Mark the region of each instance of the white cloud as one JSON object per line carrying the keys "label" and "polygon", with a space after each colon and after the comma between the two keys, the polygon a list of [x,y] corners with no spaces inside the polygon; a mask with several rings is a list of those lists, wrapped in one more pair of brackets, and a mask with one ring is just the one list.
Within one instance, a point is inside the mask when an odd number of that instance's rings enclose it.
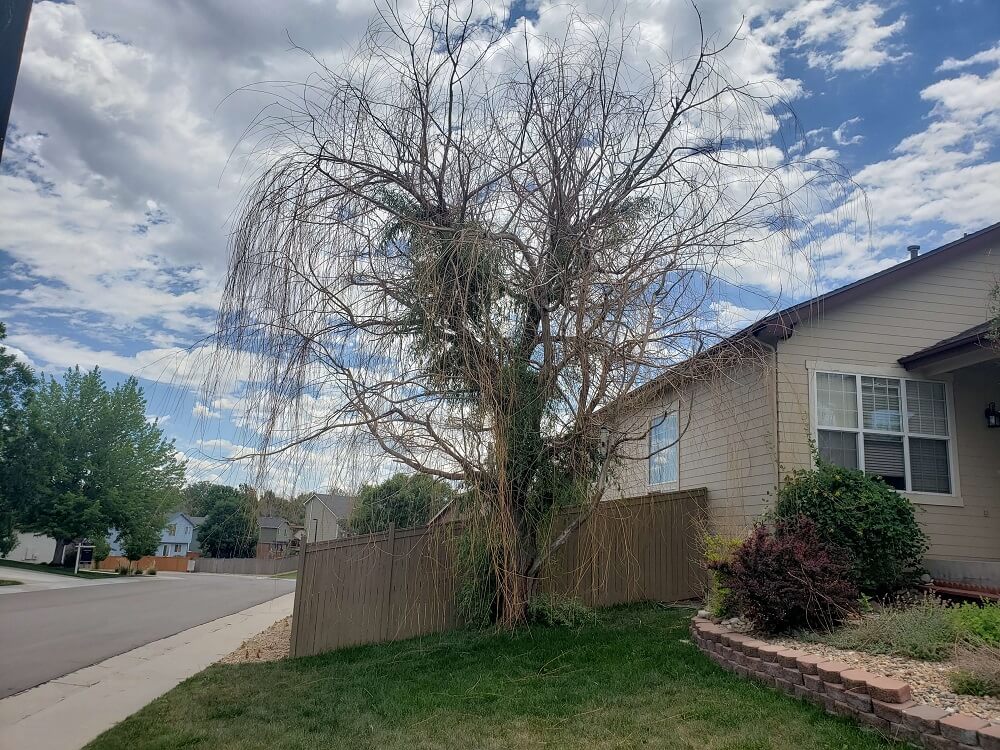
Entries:
{"label": "white cloud", "polygon": [[863,135],[859,134],[851,135],[847,135],[847,130],[862,121],[862,117],[853,117],[840,124],[832,133],[833,140],[839,145],[853,145],[863,142]]}
{"label": "white cloud", "polygon": [[905,17],[901,16],[892,22],[884,22],[888,7],[872,2],[851,3],[834,0],[808,0],[793,5],[789,10],[772,14],[758,13],[764,20],[760,27],[763,37],[775,43],[780,42],[804,51],[810,66],[837,71],[870,71],[905,58],[906,54],[894,40],[905,28]]}
{"label": "white cloud", "polygon": [[198,401],[192,409],[192,416],[203,419],[217,419],[221,417],[221,413],[218,411],[214,411],[204,404]]}
{"label": "white cloud", "polygon": [[948,58],[941,63],[937,68],[937,72],[957,70],[979,64],[994,63],[1000,63],[1000,44],[988,49],[982,51],[964,59]]}

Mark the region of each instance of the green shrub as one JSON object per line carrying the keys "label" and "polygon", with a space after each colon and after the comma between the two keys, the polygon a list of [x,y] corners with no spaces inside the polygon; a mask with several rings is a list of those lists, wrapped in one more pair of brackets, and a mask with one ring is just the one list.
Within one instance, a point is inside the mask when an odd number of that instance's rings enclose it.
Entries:
{"label": "green shrub", "polygon": [[952,608],[951,612],[962,632],[967,635],[973,640],[992,646],[1000,647],[1000,605],[994,604],[979,604],[966,602]]}
{"label": "green shrub", "polygon": [[119,575],[129,575],[130,571],[128,565],[120,564],[116,567],[115,572]]}
{"label": "green shrub", "polygon": [[704,560],[709,569],[708,584],[706,592],[706,607],[714,616],[722,618],[729,617],[737,614],[730,600],[731,591],[727,584],[721,568],[732,560],[733,555],[743,542],[745,538],[712,533],[703,534],[702,543]]}
{"label": "green shrub", "polygon": [[879,479],[867,476],[861,471],[840,468],[818,460],[816,469],[796,471],[787,478],[779,493],[774,512],[776,520],[804,515],[816,523],[821,537],[827,542],[847,550],[851,561],[853,579],[862,592],[875,595],[891,594],[913,584],[921,571],[921,560],[928,548],[926,536],[917,523],[911,502]]}
{"label": "green shrub", "polygon": [[157,569],[154,567],[149,567],[144,571],[146,576],[147,575],[151,575],[150,576],[158,574],[157,573]]}
{"label": "green shrub", "polygon": [[974,649],[961,649],[956,656],[956,671],[949,675],[949,683],[955,693],[968,695],[1000,697],[1000,649],[990,646],[980,646]]}
{"label": "green shrub", "polygon": [[529,601],[527,608],[527,620],[529,624],[539,625],[547,627],[558,627],[575,628],[594,623],[596,618],[593,610],[577,598],[553,596],[543,594],[535,597]]}
{"label": "green shrub", "polygon": [[963,640],[963,633],[956,621],[952,609],[940,600],[931,596],[925,596],[913,602],[903,602],[897,605],[881,607],[871,614],[863,617],[858,622],[847,624],[828,634],[802,633],[803,639],[819,641],[838,648],[899,656],[939,662],[952,656],[956,647]]}

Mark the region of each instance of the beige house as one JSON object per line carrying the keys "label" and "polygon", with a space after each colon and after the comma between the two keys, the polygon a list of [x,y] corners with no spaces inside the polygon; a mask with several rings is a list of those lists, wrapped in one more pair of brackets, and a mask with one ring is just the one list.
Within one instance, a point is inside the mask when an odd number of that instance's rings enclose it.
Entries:
{"label": "beige house", "polygon": [[305,538],[307,543],[336,539],[344,534],[357,497],[337,494],[314,493],[305,500]]}
{"label": "beige house", "polygon": [[923,254],[911,249],[911,258],[874,275],[765,318],[674,372],[668,373],[631,395],[622,427],[639,438],[629,444],[629,456],[616,477],[615,493],[627,496],[676,489],[707,487],[713,520],[722,530],[744,527],[768,507],[783,477],[794,469],[811,466],[810,441],[827,460],[880,475],[913,501],[932,544],[925,564],[937,578],[1000,586],[1000,430],[988,427],[990,404],[1000,403],[1000,348],[988,338],[990,294],[1000,280],[1000,223]]}

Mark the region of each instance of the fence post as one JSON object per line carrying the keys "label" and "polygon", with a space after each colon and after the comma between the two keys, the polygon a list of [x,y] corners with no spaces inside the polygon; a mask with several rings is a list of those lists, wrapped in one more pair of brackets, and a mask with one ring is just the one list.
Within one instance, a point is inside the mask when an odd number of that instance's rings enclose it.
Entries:
{"label": "fence post", "polygon": [[290,642],[290,655],[293,657],[297,656],[297,646],[298,636],[302,624],[300,615],[302,607],[302,601],[305,595],[305,585],[304,574],[308,544],[305,539],[304,534],[301,547],[299,554],[300,556],[296,579],[293,607],[292,628]]}
{"label": "fence post", "polygon": [[386,542],[388,561],[388,574],[386,577],[385,592],[383,600],[381,641],[389,640],[390,618],[392,599],[393,573],[394,565],[395,529],[395,522],[390,522],[388,529],[387,542]]}

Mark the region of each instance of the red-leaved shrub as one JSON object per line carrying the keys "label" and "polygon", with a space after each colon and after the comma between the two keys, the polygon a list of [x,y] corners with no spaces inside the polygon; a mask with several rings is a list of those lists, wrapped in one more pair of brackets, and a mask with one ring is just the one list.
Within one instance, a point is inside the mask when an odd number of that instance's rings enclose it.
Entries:
{"label": "red-leaved shrub", "polygon": [[716,566],[730,592],[730,600],[736,610],[760,629],[772,633],[782,632],[799,628],[830,629],[857,608],[858,590],[851,581],[851,566],[843,550],[823,542],[813,521],[804,516],[778,522],[772,530],[759,525],[733,555],[731,559]]}

